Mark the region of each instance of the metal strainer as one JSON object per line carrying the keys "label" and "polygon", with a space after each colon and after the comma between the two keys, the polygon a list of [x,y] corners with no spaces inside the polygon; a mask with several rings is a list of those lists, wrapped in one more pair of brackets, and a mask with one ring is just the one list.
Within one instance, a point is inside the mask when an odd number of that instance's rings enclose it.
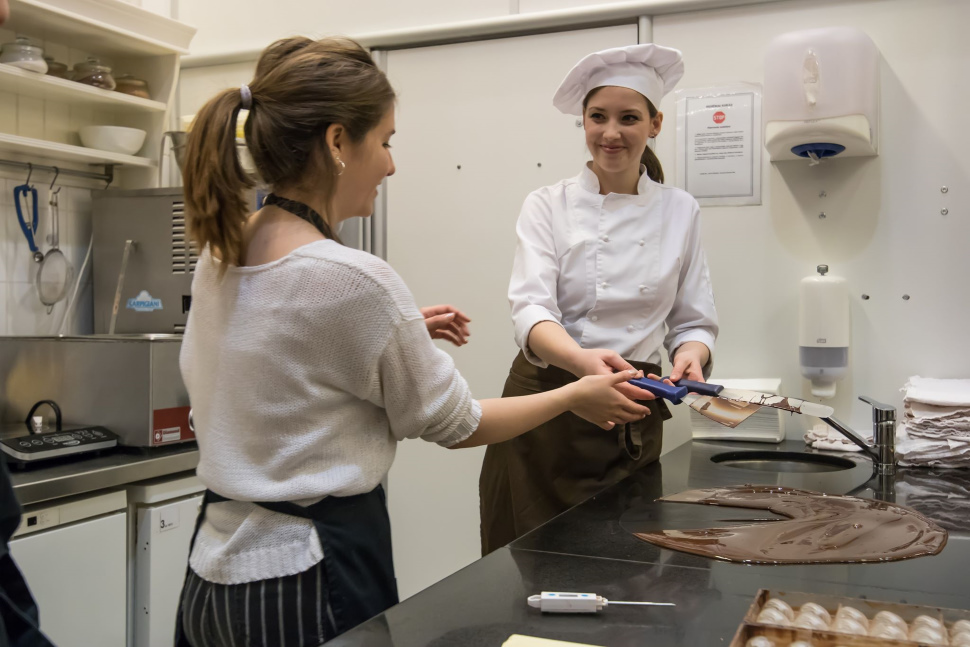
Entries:
{"label": "metal strainer", "polygon": [[59,248],[59,233],[58,190],[50,193],[51,232],[50,237],[51,247],[44,256],[39,265],[36,278],[36,285],[39,298],[43,305],[47,306],[47,313],[50,314],[55,304],[65,298],[74,274],[72,265]]}

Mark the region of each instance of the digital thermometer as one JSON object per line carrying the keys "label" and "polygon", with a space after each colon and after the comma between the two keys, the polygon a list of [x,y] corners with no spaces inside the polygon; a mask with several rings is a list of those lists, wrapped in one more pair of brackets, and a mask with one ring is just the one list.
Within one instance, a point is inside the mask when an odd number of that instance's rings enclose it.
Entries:
{"label": "digital thermometer", "polygon": [[529,606],[540,609],[543,613],[595,613],[610,605],[653,606],[677,606],[673,603],[663,602],[646,602],[612,601],[593,593],[553,592],[542,592],[541,595],[533,595],[528,598]]}

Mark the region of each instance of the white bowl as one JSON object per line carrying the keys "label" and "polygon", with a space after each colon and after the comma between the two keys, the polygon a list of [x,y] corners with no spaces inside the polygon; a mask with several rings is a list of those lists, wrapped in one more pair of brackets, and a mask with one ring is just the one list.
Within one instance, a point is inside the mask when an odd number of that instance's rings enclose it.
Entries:
{"label": "white bowl", "polygon": [[141,149],[147,134],[144,130],[132,128],[113,126],[86,126],[81,128],[79,132],[80,138],[84,146],[93,149],[130,155],[134,155]]}

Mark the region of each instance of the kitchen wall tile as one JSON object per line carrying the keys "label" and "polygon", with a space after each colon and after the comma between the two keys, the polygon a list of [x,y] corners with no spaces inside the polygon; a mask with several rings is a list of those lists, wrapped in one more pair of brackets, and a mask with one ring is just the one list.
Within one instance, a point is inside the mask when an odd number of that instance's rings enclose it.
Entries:
{"label": "kitchen wall tile", "polygon": [[44,100],[32,97],[20,96],[17,99],[17,134],[24,137],[44,139]]}
{"label": "kitchen wall tile", "polygon": [[69,131],[69,139],[68,143],[75,145],[81,145],[81,141],[77,132],[84,126],[96,124],[94,111],[90,106],[82,105],[70,105],[70,116],[68,129]]}
{"label": "kitchen wall tile", "polygon": [[56,304],[49,315],[46,307],[40,301],[33,281],[8,283],[8,293],[7,304],[11,311],[8,321],[8,334],[15,335],[46,335],[55,334],[62,317],[64,309],[64,304]]}
{"label": "kitchen wall tile", "polygon": [[13,196],[13,189],[22,183],[26,176],[25,174],[24,177],[19,179],[7,178],[0,178],[0,207],[13,207],[14,203]]}
{"label": "kitchen wall tile", "polygon": [[8,283],[3,280],[0,284],[0,335],[8,335],[8,321],[10,309],[8,305]]}
{"label": "kitchen wall tile", "polygon": [[17,114],[17,96],[14,94],[0,92],[0,132],[8,134],[17,134],[18,123]]}
{"label": "kitchen wall tile", "polygon": [[69,104],[65,102],[44,101],[44,139],[51,141],[62,143],[70,143],[70,129],[69,125],[70,111]]}

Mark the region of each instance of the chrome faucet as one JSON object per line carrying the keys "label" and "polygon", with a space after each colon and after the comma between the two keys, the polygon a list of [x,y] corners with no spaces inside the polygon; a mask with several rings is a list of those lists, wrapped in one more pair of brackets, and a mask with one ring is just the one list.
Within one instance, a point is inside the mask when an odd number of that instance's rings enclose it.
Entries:
{"label": "chrome faucet", "polygon": [[875,471],[881,475],[891,475],[895,473],[896,466],[895,457],[895,433],[896,411],[894,407],[860,395],[860,400],[871,405],[873,413],[873,445],[870,445],[841,422],[833,416],[821,419],[827,424],[842,434],[861,448],[873,461]]}

